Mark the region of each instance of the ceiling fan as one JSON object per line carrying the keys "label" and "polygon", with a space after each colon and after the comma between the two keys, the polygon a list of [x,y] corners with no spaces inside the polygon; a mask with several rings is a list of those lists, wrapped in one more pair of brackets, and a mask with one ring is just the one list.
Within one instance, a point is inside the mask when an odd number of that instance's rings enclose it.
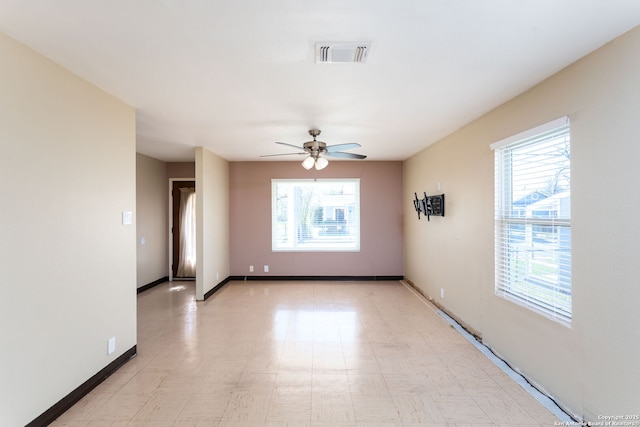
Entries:
{"label": "ceiling fan", "polygon": [[310,129],[309,134],[313,137],[313,141],[305,142],[301,147],[291,144],[280,142],[275,143],[287,146],[303,151],[292,153],[287,153],[259,156],[262,157],[268,157],[288,155],[303,155],[307,154],[308,156],[302,163],[303,167],[308,170],[315,166],[317,170],[325,169],[329,162],[324,156],[337,158],[360,159],[366,159],[365,155],[350,153],[342,151],[360,147],[362,145],[355,143],[347,143],[331,145],[326,145],[326,143],[321,141],[317,141],[316,138],[322,132],[318,129]]}

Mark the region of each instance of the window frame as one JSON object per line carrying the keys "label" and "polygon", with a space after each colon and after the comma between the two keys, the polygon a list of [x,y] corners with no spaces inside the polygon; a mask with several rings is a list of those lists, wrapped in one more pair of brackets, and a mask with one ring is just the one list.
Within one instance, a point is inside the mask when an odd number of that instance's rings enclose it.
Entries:
{"label": "window frame", "polygon": [[[360,224],[361,205],[360,192],[360,179],[358,178],[297,179],[288,179],[272,178],[271,189],[271,199],[272,213],[271,217],[272,229],[272,252],[360,252],[360,237],[361,233]],[[300,243],[300,238],[294,230],[298,229],[295,223],[291,225],[286,221],[282,221],[282,209],[278,205],[278,184],[289,184],[320,185],[320,186],[343,183],[354,185],[353,204],[353,209],[349,209],[347,205],[330,206],[326,205],[321,207],[309,208],[307,220],[314,224],[320,217],[324,223],[324,216],[329,208],[334,216],[340,209],[347,219],[345,226],[352,227],[352,243],[345,242],[336,244],[332,246],[327,243],[321,244],[317,237],[313,237],[305,243]],[[284,243],[277,241],[278,230],[283,222],[286,223],[287,233],[293,236]],[[293,215],[296,222],[296,213],[300,211],[294,206],[287,205],[287,215]],[[312,236],[317,233],[316,227],[312,227]],[[319,208],[325,209],[319,216],[317,213]],[[335,234],[338,234],[337,227],[336,228]],[[324,195],[329,198],[332,195]]]}
{"label": "window frame", "polygon": [[[495,205],[494,209],[495,223],[495,295],[517,304],[571,328],[572,318],[571,243],[570,172],[570,147],[571,131],[568,117],[563,117],[490,145],[495,152]],[[561,170],[567,177],[567,189],[553,193],[543,199],[558,205],[554,212],[551,207],[546,209],[547,217],[532,209],[527,215],[527,207],[515,206],[513,182],[517,167],[519,173],[528,168],[541,167],[547,164],[540,160],[517,164],[513,158],[514,154],[532,148],[543,150],[548,143],[556,150],[561,143],[565,144],[566,164]],[[527,176],[533,187],[532,196],[539,191],[534,184],[550,177],[536,171]],[[514,243],[520,235],[525,239],[522,243]],[[548,279],[555,276],[555,282]],[[539,237],[549,237],[545,241]],[[537,261],[531,261],[537,256]]]}

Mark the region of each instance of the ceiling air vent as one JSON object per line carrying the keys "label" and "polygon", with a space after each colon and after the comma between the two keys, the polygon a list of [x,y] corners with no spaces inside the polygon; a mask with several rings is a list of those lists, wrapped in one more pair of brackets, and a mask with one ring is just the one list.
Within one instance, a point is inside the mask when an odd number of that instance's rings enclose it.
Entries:
{"label": "ceiling air vent", "polygon": [[370,43],[316,43],[316,63],[364,63],[366,61],[370,47]]}

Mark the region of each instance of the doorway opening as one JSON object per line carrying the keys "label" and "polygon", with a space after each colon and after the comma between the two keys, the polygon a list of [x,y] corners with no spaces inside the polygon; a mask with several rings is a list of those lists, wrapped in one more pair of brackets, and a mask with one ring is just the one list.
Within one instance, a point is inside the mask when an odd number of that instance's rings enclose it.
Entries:
{"label": "doorway opening", "polygon": [[172,179],[170,181],[170,203],[169,216],[170,220],[169,253],[169,280],[195,280],[196,276],[196,214],[195,210],[196,196],[196,188],[195,179]]}

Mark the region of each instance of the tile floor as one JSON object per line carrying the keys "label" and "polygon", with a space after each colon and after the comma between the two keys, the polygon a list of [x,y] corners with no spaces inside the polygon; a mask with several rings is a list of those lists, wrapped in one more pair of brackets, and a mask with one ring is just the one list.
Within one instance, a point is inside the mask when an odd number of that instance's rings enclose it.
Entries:
{"label": "tile floor", "polygon": [[558,419],[506,375],[435,312],[433,308],[399,282],[301,282],[250,281],[229,283],[205,302],[194,301],[194,282],[168,282],[138,295],[138,356],[130,361],[53,423],[54,427],[105,426],[193,427],[212,426],[459,426],[483,425],[553,426]]}

